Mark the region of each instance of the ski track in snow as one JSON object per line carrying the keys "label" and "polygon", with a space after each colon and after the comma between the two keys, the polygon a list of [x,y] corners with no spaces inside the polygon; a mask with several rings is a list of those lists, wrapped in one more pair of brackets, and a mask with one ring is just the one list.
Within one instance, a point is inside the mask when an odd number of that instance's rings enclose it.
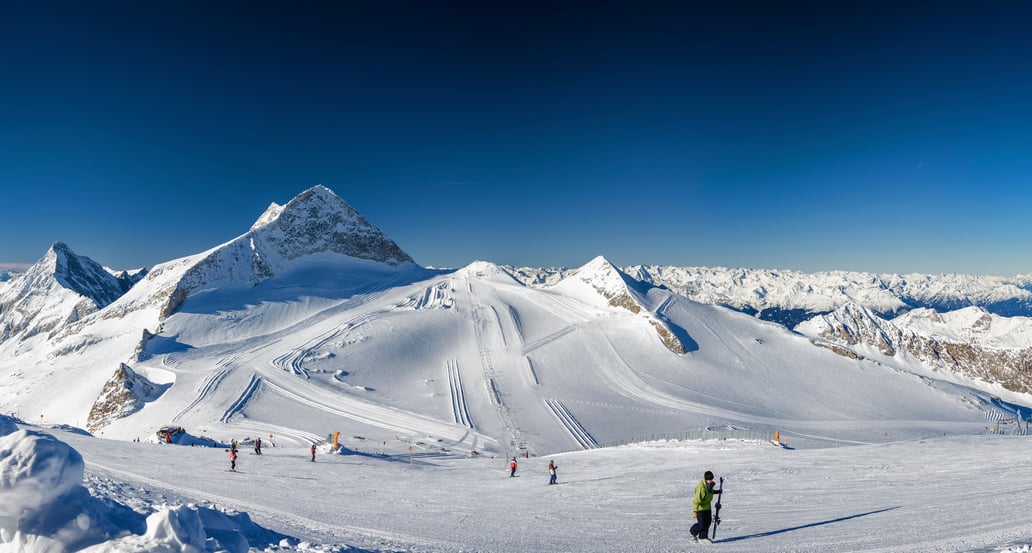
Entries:
{"label": "ski track in snow", "polygon": [[234,421],[234,428],[238,428],[242,430],[251,430],[258,438],[267,433],[271,435],[270,439],[272,447],[276,447],[275,441],[276,437],[292,439],[294,442],[302,444],[316,444],[325,440],[325,437],[313,433],[278,425],[261,422],[245,420]]}
{"label": "ski track in snow", "polygon": [[261,377],[256,374],[252,374],[248,383],[239,396],[221,416],[219,420],[224,423],[230,422],[232,418],[243,410],[249,400],[258,390],[261,386],[263,381]]}
{"label": "ski track in snow", "polygon": [[525,338],[523,324],[519,314],[515,307],[510,304],[508,307],[508,311],[519,342],[521,347],[525,347]]}
{"label": "ski track in snow", "polygon": [[[510,449],[528,449],[529,445],[521,430],[517,426],[506,405],[498,385],[494,367],[484,333],[484,327],[489,324],[484,315],[484,309],[475,291],[471,280],[467,278],[466,283],[472,310],[475,341],[483,369],[487,391],[506,432]],[[497,313],[492,308],[492,312]]]}
{"label": "ski track in snow", "polygon": [[551,411],[582,449],[592,449],[598,447],[598,443],[591,435],[577,420],[565,405],[558,400],[552,399],[545,399],[545,403]]}
{"label": "ski track in snow", "polygon": [[454,422],[463,426],[470,428],[475,428],[471,422],[463,388],[457,360],[453,359],[448,359],[447,364],[448,379]]}
{"label": "ski track in snow", "polygon": [[531,385],[536,387],[541,385],[539,377],[534,367],[532,360],[528,357],[522,358],[525,360],[530,380]]}
{"label": "ski track in snow", "polygon": [[584,327],[587,323],[582,323],[580,324],[573,324],[565,327],[553,333],[533,341],[524,345],[522,351],[523,354],[527,354],[564,336],[574,331]]}
{"label": "ski track in snow", "polygon": [[209,375],[201,385],[195,398],[190,404],[172,418],[172,422],[178,422],[187,414],[208,397],[211,392],[217,388],[219,384],[231,370],[227,367],[223,367]]}
{"label": "ski track in snow", "polygon": [[436,436],[450,441],[453,446],[467,439],[482,440],[493,443],[492,439],[474,433],[471,429],[398,409],[366,402],[350,396],[324,390],[314,386],[306,386],[303,392],[291,390],[300,388],[299,383],[282,384],[275,382],[270,378],[266,378],[262,383],[268,390],[291,400],[346,418],[376,427],[406,434]]}
{"label": "ski track in snow", "polygon": [[274,367],[307,378],[311,377],[304,367],[302,363],[305,358],[334,340],[345,337],[352,332],[364,325],[383,317],[389,316],[390,312],[386,310],[379,310],[355,316],[339,326],[328,330],[313,338],[301,345],[275,357],[272,361]]}

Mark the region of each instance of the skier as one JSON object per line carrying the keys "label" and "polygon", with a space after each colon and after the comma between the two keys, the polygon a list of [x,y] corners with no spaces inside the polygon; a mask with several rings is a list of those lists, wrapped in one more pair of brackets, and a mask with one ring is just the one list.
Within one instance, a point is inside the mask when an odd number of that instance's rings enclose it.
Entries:
{"label": "skier", "polygon": [[315,462],[316,449],[316,445],[313,443],[311,446],[310,450],[311,456],[311,462]]}
{"label": "skier", "polygon": [[513,457],[509,464],[510,466],[510,477],[514,477],[517,468],[517,464],[516,457]]}
{"label": "skier", "polygon": [[235,468],[237,457],[237,453],[236,449],[231,448],[229,451],[230,461],[231,461],[231,465],[230,472],[236,472]]}
{"label": "skier", "polygon": [[256,439],[254,448],[255,450],[255,454],[260,455],[261,455],[261,438],[259,437],[257,438]]}
{"label": "skier", "polygon": [[696,518],[697,523],[691,527],[690,532],[698,543],[706,544],[711,543],[709,537],[709,530],[712,519],[711,504],[714,493],[720,493],[720,490],[714,490],[714,474],[710,471],[706,471],[703,478],[696,487],[693,497],[692,504],[692,516]]}
{"label": "skier", "polygon": [[549,485],[553,485],[557,483],[557,475],[556,471],[557,467],[552,459],[549,462],[548,469],[550,477]]}

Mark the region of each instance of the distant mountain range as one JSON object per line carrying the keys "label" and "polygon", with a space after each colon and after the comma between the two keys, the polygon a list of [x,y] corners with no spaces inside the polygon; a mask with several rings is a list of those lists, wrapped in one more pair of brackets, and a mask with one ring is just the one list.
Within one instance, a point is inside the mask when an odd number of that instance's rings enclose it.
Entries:
{"label": "distant mountain range", "polygon": [[[1005,277],[953,274],[913,274],[905,275],[836,271],[812,273],[784,270],[728,268],[654,266],[635,265],[621,269],[641,282],[664,287],[700,303],[722,305],[790,328],[817,315],[826,314],[848,304],[862,305],[881,317],[891,317],[916,309],[930,309],[940,313],[970,307],[979,307],[991,313],[1005,317],[1032,317],[1032,275]],[[565,278],[576,271],[564,268],[528,268],[505,267],[513,276],[528,286],[547,286]]]}
{"label": "distant mountain range", "polygon": [[[849,272],[802,273],[789,271],[643,266],[617,268],[601,256],[576,269],[513,268],[479,261],[457,271],[421,268],[399,246],[326,187],[315,186],[281,206],[273,203],[243,235],[208,250],[133,273],[108,270],[58,242],[30,269],[0,284],[0,389],[7,409],[27,420],[42,417],[127,439],[174,422],[221,433],[273,428],[288,439],[306,440],[343,421],[364,431],[428,436],[469,447],[547,451],[593,446],[651,432],[672,432],[688,428],[805,428],[817,419],[914,417],[956,425],[980,419],[969,411],[1004,410],[1018,417],[1032,399],[1032,278],[955,275],[879,275]],[[905,413],[878,392],[887,385],[914,398]],[[763,392],[778,381],[778,394]]]}

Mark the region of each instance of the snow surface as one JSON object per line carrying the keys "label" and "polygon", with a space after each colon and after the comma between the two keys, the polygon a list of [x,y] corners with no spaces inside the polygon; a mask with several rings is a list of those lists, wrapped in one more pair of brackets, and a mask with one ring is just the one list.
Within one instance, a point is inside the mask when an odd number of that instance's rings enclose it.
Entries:
{"label": "snow surface", "polygon": [[[5,520],[0,551],[58,551],[127,552],[282,551],[337,552],[513,552],[540,551],[596,552],[703,551],[712,548],[730,552],[1028,552],[1032,539],[1028,516],[1032,503],[1032,439],[1008,436],[946,436],[922,440],[893,441],[891,436],[872,443],[810,449],[789,449],[747,440],[664,441],[519,459],[517,478],[509,478],[505,458],[423,450],[410,456],[399,443],[331,455],[320,452],[312,464],[306,447],[265,447],[261,456],[241,452],[237,473],[230,473],[225,449],[113,441],[52,429],[53,437],[34,429],[4,436],[0,520]],[[706,469],[726,479],[716,546],[693,545],[687,534],[692,490]],[[547,461],[558,464],[559,485],[548,486]],[[40,521],[64,527],[64,532],[35,533],[46,529]],[[10,448],[21,451],[17,462],[10,461]],[[90,495],[67,492],[86,488]]]}

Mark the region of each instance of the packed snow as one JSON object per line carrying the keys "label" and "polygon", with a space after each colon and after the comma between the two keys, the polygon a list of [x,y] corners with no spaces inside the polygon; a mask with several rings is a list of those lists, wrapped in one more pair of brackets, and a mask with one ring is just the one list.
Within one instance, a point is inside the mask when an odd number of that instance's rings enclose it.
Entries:
{"label": "packed snow", "polygon": [[[182,552],[251,551],[364,552],[688,551],[777,552],[1028,552],[1032,538],[1027,514],[1032,508],[1032,440],[1005,435],[955,436],[799,449],[776,447],[767,442],[743,440],[662,441],[518,459],[516,478],[510,478],[506,457],[423,450],[410,454],[400,442],[330,453],[324,446],[311,463],[308,448],[265,446],[259,456],[242,448],[236,473],[230,472],[226,449],[106,440],[65,430],[29,428],[17,431],[5,420],[0,445],[0,551]],[[713,545],[695,545],[689,536],[691,492],[706,469],[725,479],[720,523]],[[558,464],[558,486],[548,486],[547,461]]]}

